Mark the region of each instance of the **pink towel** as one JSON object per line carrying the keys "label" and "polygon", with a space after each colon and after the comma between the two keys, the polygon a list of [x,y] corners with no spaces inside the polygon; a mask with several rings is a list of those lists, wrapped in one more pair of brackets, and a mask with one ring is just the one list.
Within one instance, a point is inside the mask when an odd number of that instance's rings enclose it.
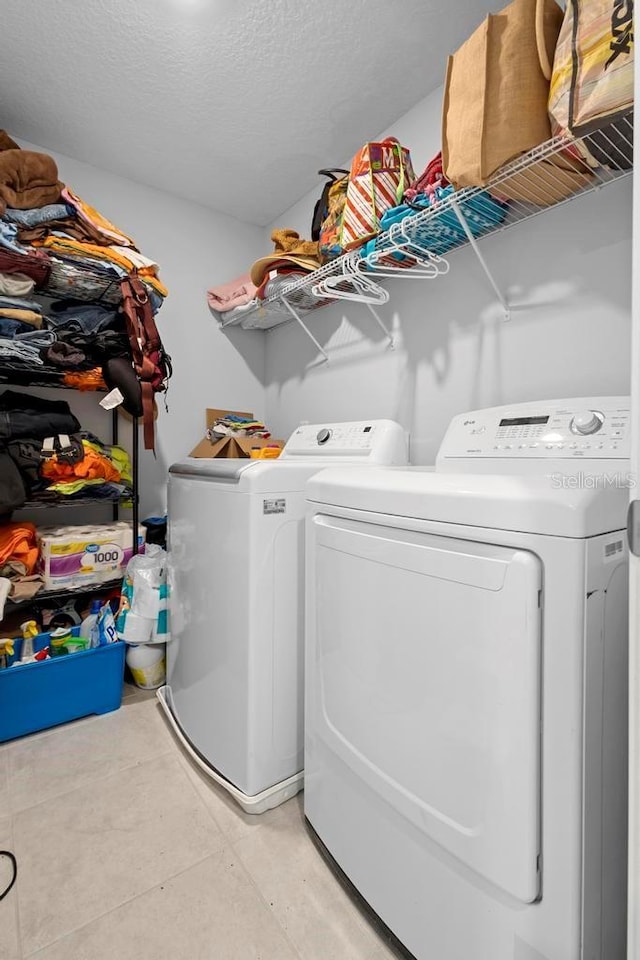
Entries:
{"label": "pink towel", "polygon": [[257,289],[248,273],[226,284],[210,288],[207,292],[207,300],[210,308],[219,312],[225,312],[249,303],[256,297]]}

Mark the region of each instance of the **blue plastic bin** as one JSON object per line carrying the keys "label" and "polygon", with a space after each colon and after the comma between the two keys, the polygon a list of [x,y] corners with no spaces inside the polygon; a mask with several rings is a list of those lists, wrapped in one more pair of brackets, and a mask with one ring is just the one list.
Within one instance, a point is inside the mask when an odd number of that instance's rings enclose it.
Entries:
{"label": "blue plastic bin", "polygon": [[[88,715],[105,713],[118,709],[121,704],[126,644],[120,641],[105,646],[33,663],[11,666],[0,671],[0,743]],[[35,652],[49,645],[49,633],[43,633],[32,639]],[[15,641],[15,656],[9,659],[9,664],[20,660],[22,643],[21,639]],[[71,632],[76,635],[80,632],[77,626]]]}

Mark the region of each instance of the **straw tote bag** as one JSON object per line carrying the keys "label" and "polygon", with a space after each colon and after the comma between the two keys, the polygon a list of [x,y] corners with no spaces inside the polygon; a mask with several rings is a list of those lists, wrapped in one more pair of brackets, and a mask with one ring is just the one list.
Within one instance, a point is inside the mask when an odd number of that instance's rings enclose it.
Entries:
{"label": "straw tote bag", "polygon": [[548,111],[549,89],[555,47],[563,20],[563,12],[554,0],[514,0],[497,15],[489,15],[474,33],[448,61],[443,110],[443,158],[445,175],[456,187],[483,186],[500,167],[551,137]]}

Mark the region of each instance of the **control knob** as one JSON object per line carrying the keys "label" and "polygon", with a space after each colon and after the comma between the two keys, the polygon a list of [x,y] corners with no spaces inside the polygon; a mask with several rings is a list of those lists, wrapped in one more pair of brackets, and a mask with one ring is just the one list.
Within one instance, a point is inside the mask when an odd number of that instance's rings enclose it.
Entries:
{"label": "control knob", "polygon": [[327,428],[324,428],[317,432],[317,443],[320,445],[327,443],[331,436],[331,430]]}
{"label": "control knob", "polygon": [[604,422],[604,416],[600,412],[589,410],[575,415],[571,421],[570,428],[573,433],[581,435],[589,435],[598,432],[601,428]]}

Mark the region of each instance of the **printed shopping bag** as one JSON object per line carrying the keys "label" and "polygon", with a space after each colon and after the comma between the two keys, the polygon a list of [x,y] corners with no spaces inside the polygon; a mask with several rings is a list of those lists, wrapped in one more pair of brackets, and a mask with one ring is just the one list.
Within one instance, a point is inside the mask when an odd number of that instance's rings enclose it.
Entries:
{"label": "printed shopping bag", "polygon": [[388,138],[381,142],[366,143],[352,160],[340,234],[340,246],[344,251],[358,247],[380,231],[380,219],[386,210],[400,203],[405,190],[415,178],[408,149],[404,147],[394,138]]}
{"label": "printed shopping bag", "polygon": [[559,135],[569,132],[578,138],[590,134],[589,151],[598,162],[606,163],[611,159],[615,165],[630,167],[632,163],[631,126],[617,128],[610,126],[631,110],[634,100],[634,59],[633,0],[591,0],[587,3],[576,0],[568,0],[565,16],[555,54],[549,101],[549,109],[553,133]]}

